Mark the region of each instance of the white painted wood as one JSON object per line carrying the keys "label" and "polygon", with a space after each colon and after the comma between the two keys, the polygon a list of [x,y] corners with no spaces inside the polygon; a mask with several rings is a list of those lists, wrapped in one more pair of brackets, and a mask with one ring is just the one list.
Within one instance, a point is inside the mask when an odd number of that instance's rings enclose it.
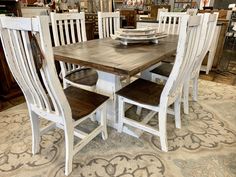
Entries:
{"label": "white painted wood", "polygon": [[[198,83],[199,74],[200,72],[202,63],[208,51],[215,50],[217,45],[215,42],[219,40],[217,38],[216,36],[219,31],[218,32],[217,26],[217,22],[219,13],[215,13],[213,14],[209,14],[208,16],[206,28],[205,30],[206,32],[205,38],[202,43],[202,50],[200,54],[199,54],[195,63],[193,69],[191,76],[191,78],[193,81],[193,100],[196,101],[197,101]],[[213,59],[214,58],[211,54],[215,53],[215,51],[212,51],[210,55],[209,53],[208,63],[211,63],[207,65],[211,65],[207,70],[208,73],[212,65]],[[213,46],[215,47],[212,47]]]}
{"label": "white painted wood", "polygon": [[[182,15],[180,23],[180,31],[178,44],[176,58],[171,74],[166,83],[161,95],[160,102],[160,106],[153,106],[145,104],[140,103],[118,95],[119,101],[119,131],[123,131],[123,126],[128,125],[142,130],[153,134],[160,137],[161,147],[162,151],[168,151],[167,140],[167,133],[166,128],[168,108],[170,105],[175,104],[176,123],[176,127],[180,128],[181,124],[180,109],[180,100],[182,93],[183,86],[186,80],[186,76],[190,74],[192,66],[193,65],[199,42],[199,38],[201,30],[201,22],[200,24],[201,17],[199,16],[190,17],[189,15]],[[124,116],[124,109],[125,103],[131,104],[154,111],[158,112],[159,128],[158,130],[146,125],[147,122],[138,122],[131,120]]]}
{"label": "white painted wood", "polygon": [[[69,175],[72,170],[72,164],[73,156],[96,136],[101,133],[102,133],[104,139],[107,139],[106,120],[106,114],[103,112],[106,111],[106,102],[99,106],[98,108],[88,115],[77,121],[72,120],[72,114],[70,106],[62,88],[56,72],[49,29],[49,18],[44,16],[33,18],[9,17],[0,16],[0,35],[4,51],[8,65],[14,77],[24,94],[28,108],[32,131],[32,153],[35,154],[40,151],[40,136],[51,129],[56,127],[63,128],[65,135],[65,175]],[[89,118],[101,111],[101,122],[99,126],[89,134],[80,131],[76,131],[75,126],[83,120]],[[35,63],[38,59],[33,57],[32,53],[30,32],[34,34],[37,37],[40,49],[43,55],[42,67],[37,69]],[[45,127],[40,129],[39,125],[42,118],[43,118],[53,122]],[[83,139],[74,145],[74,135],[82,138]],[[42,80],[39,79],[40,76]]]}
{"label": "white painted wood", "polygon": [[99,37],[100,39],[110,37],[111,34],[115,34],[116,31],[120,29],[120,13],[118,12],[98,12],[98,25]]}
{"label": "white painted wood", "polygon": [[[85,25],[85,14],[84,12],[78,13],[64,13],[62,14],[51,12],[50,16],[51,18],[53,34],[53,38],[54,40],[55,46],[66,45],[78,42],[82,42],[87,41]],[[93,86],[89,86],[76,83],[73,82],[65,78],[67,75],[73,72],[79,71],[81,70],[81,66],[69,63],[66,63],[61,61],[60,63],[62,79],[63,79],[63,87],[66,88],[70,85],[88,90],[93,91],[95,90],[95,85]]]}
{"label": "white painted wood", "polygon": [[158,31],[160,32],[164,32],[168,34],[179,34],[179,26],[181,22],[181,17],[187,13],[175,12],[160,12],[158,20]]}
{"label": "white painted wood", "polygon": [[214,34],[214,36],[210,45],[208,57],[207,61],[207,65],[206,66],[204,65],[201,66],[201,71],[205,71],[207,75],[208,73],[209,75],[209,73],[212,68],[213,63],[217,47],[218,41],[220,36],[221,26],[216,26]]}
{"label": "white painted wood", "polygon": [[114,74],[109,73],[101,71],[98,71],[98,80],[96,86],[96,92],[110,97],[109,101],[108,99],[107,110],[107,117],[108,125],[114,128],[117,128],[118,117],[117,116],[117,95],[114,93],[123,87],[121,85],[120,77]]}

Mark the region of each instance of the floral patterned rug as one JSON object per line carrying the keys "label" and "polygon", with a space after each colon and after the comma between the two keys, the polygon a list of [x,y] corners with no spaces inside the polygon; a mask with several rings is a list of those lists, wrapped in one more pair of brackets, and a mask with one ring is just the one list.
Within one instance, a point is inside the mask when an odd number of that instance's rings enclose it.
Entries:
{"label": "floral patterned rug", "polygon": [[[236,177],[236,87],[202,80],[200,81],[198,102],[190,102],[190,115],[182,115],[182,129],[175,128],[173,119],[169,115],[168,122],[168,135],[169,151],[167,153],[160,151],[159,138],[145,133],[138,139],[130,136],[123,133],[119,134],[116,130],[108,127],[109,138],[104,142],[100,136],[97,137],[74,156],[72,177],[168,177]],[[31,153],[31,130],[26,105],[22,104],[0,113],[0,177],[60,177],[64,176],[64,139],[63,131],[58,129],[49,132],[41,138],[40,153],[34,156]],[[154,118],[148,123],[153,126],[157,126],[157,120]],[[129,109],[127,113],[131,116],[135,116],[135,109]],[[148,113],[146,110],[142,110],[142,116]],[[46,124],[46,120],[41,123]]]}

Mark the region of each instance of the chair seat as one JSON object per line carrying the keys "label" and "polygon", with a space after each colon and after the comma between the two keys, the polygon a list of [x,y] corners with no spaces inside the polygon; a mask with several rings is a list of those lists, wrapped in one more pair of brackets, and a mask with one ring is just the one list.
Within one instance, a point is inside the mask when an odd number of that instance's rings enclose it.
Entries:
{"label": "chair seat", "polygon": [[157,67],[149,72],[160,75],[167,77],[169,77],[170,74],[172,70],[173,66],[171,63],[163,63]]}
{"label": "chair seat", "polygon": [[77,84],[91,86],[96,85],[98,79],[98,75],[96,70],[91,68],[83,68],[79,70],[77,70],[67,75],[65,78],[66,79],[72,82]]}
{"label": "chair seat", "polygon": [[144,104],[155,106],[158,106],[160,101],[160,97],[164,86],[147,80],[142,79],[138,79],[133,82],[120,90],[117,92],[115,93],[117,94],[128,99],[135,101],[139,103]]}
{"label": "chair seat", "polygon": [[90,114],[91,113],[98,107],[106,101],[109,97],[92,92],[75,87],[71,86],[67,88],[64,91],[70,105],[72,112],[72,116],[75,121],[80,119],[81,118]]}

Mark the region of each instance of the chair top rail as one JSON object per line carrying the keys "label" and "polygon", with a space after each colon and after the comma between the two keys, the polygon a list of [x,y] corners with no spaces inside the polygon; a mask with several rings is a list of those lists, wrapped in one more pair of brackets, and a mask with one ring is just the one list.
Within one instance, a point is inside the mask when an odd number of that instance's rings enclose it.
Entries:
{"label": "chair top rail", "polygon": [[1,16],[1,22],[2,28],[9,28],[13,30],[20,30],[33,31],[38,32],[39,30],[38,19],[34,18],[27,18],[23,17],[19,19],[20,18],[10,18],[5,16]]}
{"label": "chair top rail", "polygon": [[75,19],[81,20],[85,20],[85,14],[84,12],[76,13],[64,13],[60,14],[60,13],[51,12],[50,15],[53,16],[54,21],[55,20],[70,20],[72,19],[77,20]]}
{"label": "chair top rail", "polygon": [[120,18],[120,12],[98,12],[98,16],[105,18],[105,17],[109,18],[107,17]]}

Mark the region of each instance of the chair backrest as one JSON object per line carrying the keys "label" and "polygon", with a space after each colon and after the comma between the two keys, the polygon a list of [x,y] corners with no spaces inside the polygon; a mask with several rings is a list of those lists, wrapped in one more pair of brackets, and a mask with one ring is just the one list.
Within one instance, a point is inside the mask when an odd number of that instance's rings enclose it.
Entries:
{"label": "chair backrest", "polygon": [[[84,12],[78,13],[62,13],[62,14],[51,12],[50,14],[52,27],[54,43],[56,47],[57,46],[66,45],[78,42],[82,42],[87,41],[85,23],[85,14]],[[62,75],[64,77],[75,70],[80,66],[74,64],[61,62],[60,63]]]}
{"label": "chair backrest", "polygon": [[[200,72],[201,65],[204,59],[204,58],[209,50],[215,34],[216,33],[217,21],[219,13],[218,14],[217,12],[213,14],[207,13],[204,14],[205,19],[206,23],[203,28],[202,31],[203,34],[201,35],[200,44],[202,47],[202,49],[198,55],[193,68],[193,72],[192,74],[193,76]],[[204,35],[205,32],[205,37]]]}
{"label": "chair backrest", "polygon": [[[28,107],[39,115],[55,122],[59,122],[64,124],[67,120],[63,120],[64,115],[69,120],[72,115],[70,107],[62,88],[55,70],[53,53],[49,30],[48,26],[49,22],[49,18],[45,16],[34,18],[12,17],[0,17],[0,34],[4,51],[8,65],[15,79],[22,90],[26,99]],[[34,41],[40,41],[38,43]]]}
{"label": "chair backrest", "polygon": [[180,28],[181,20],[182,16],[186,14],[185,12],[160,12],[160,14],[158,20],[158,32],[164,32],[168,34],[179,34],[180,30]]}
{"label": "chair backrest", "polygon": [[198,49],[199,42],[201,33],[201,17],[199,16],[195,16],[183,15],[181,19],[180,26],[180,31],[177,49],[176,57],[174,65],[169,77],[166,83],[163,91],[161,97],[161,102],[165,103],[169,105],[173,103],[177,97],[181,96],[184,83],[190,74]]}
{"label": "chair backrest", "polygon": [[111,34],[115,34],[116,31],[120,29],[120,13],[118,12],[98,12],[98,23],[99,37],[100,39],[110,37]]}

